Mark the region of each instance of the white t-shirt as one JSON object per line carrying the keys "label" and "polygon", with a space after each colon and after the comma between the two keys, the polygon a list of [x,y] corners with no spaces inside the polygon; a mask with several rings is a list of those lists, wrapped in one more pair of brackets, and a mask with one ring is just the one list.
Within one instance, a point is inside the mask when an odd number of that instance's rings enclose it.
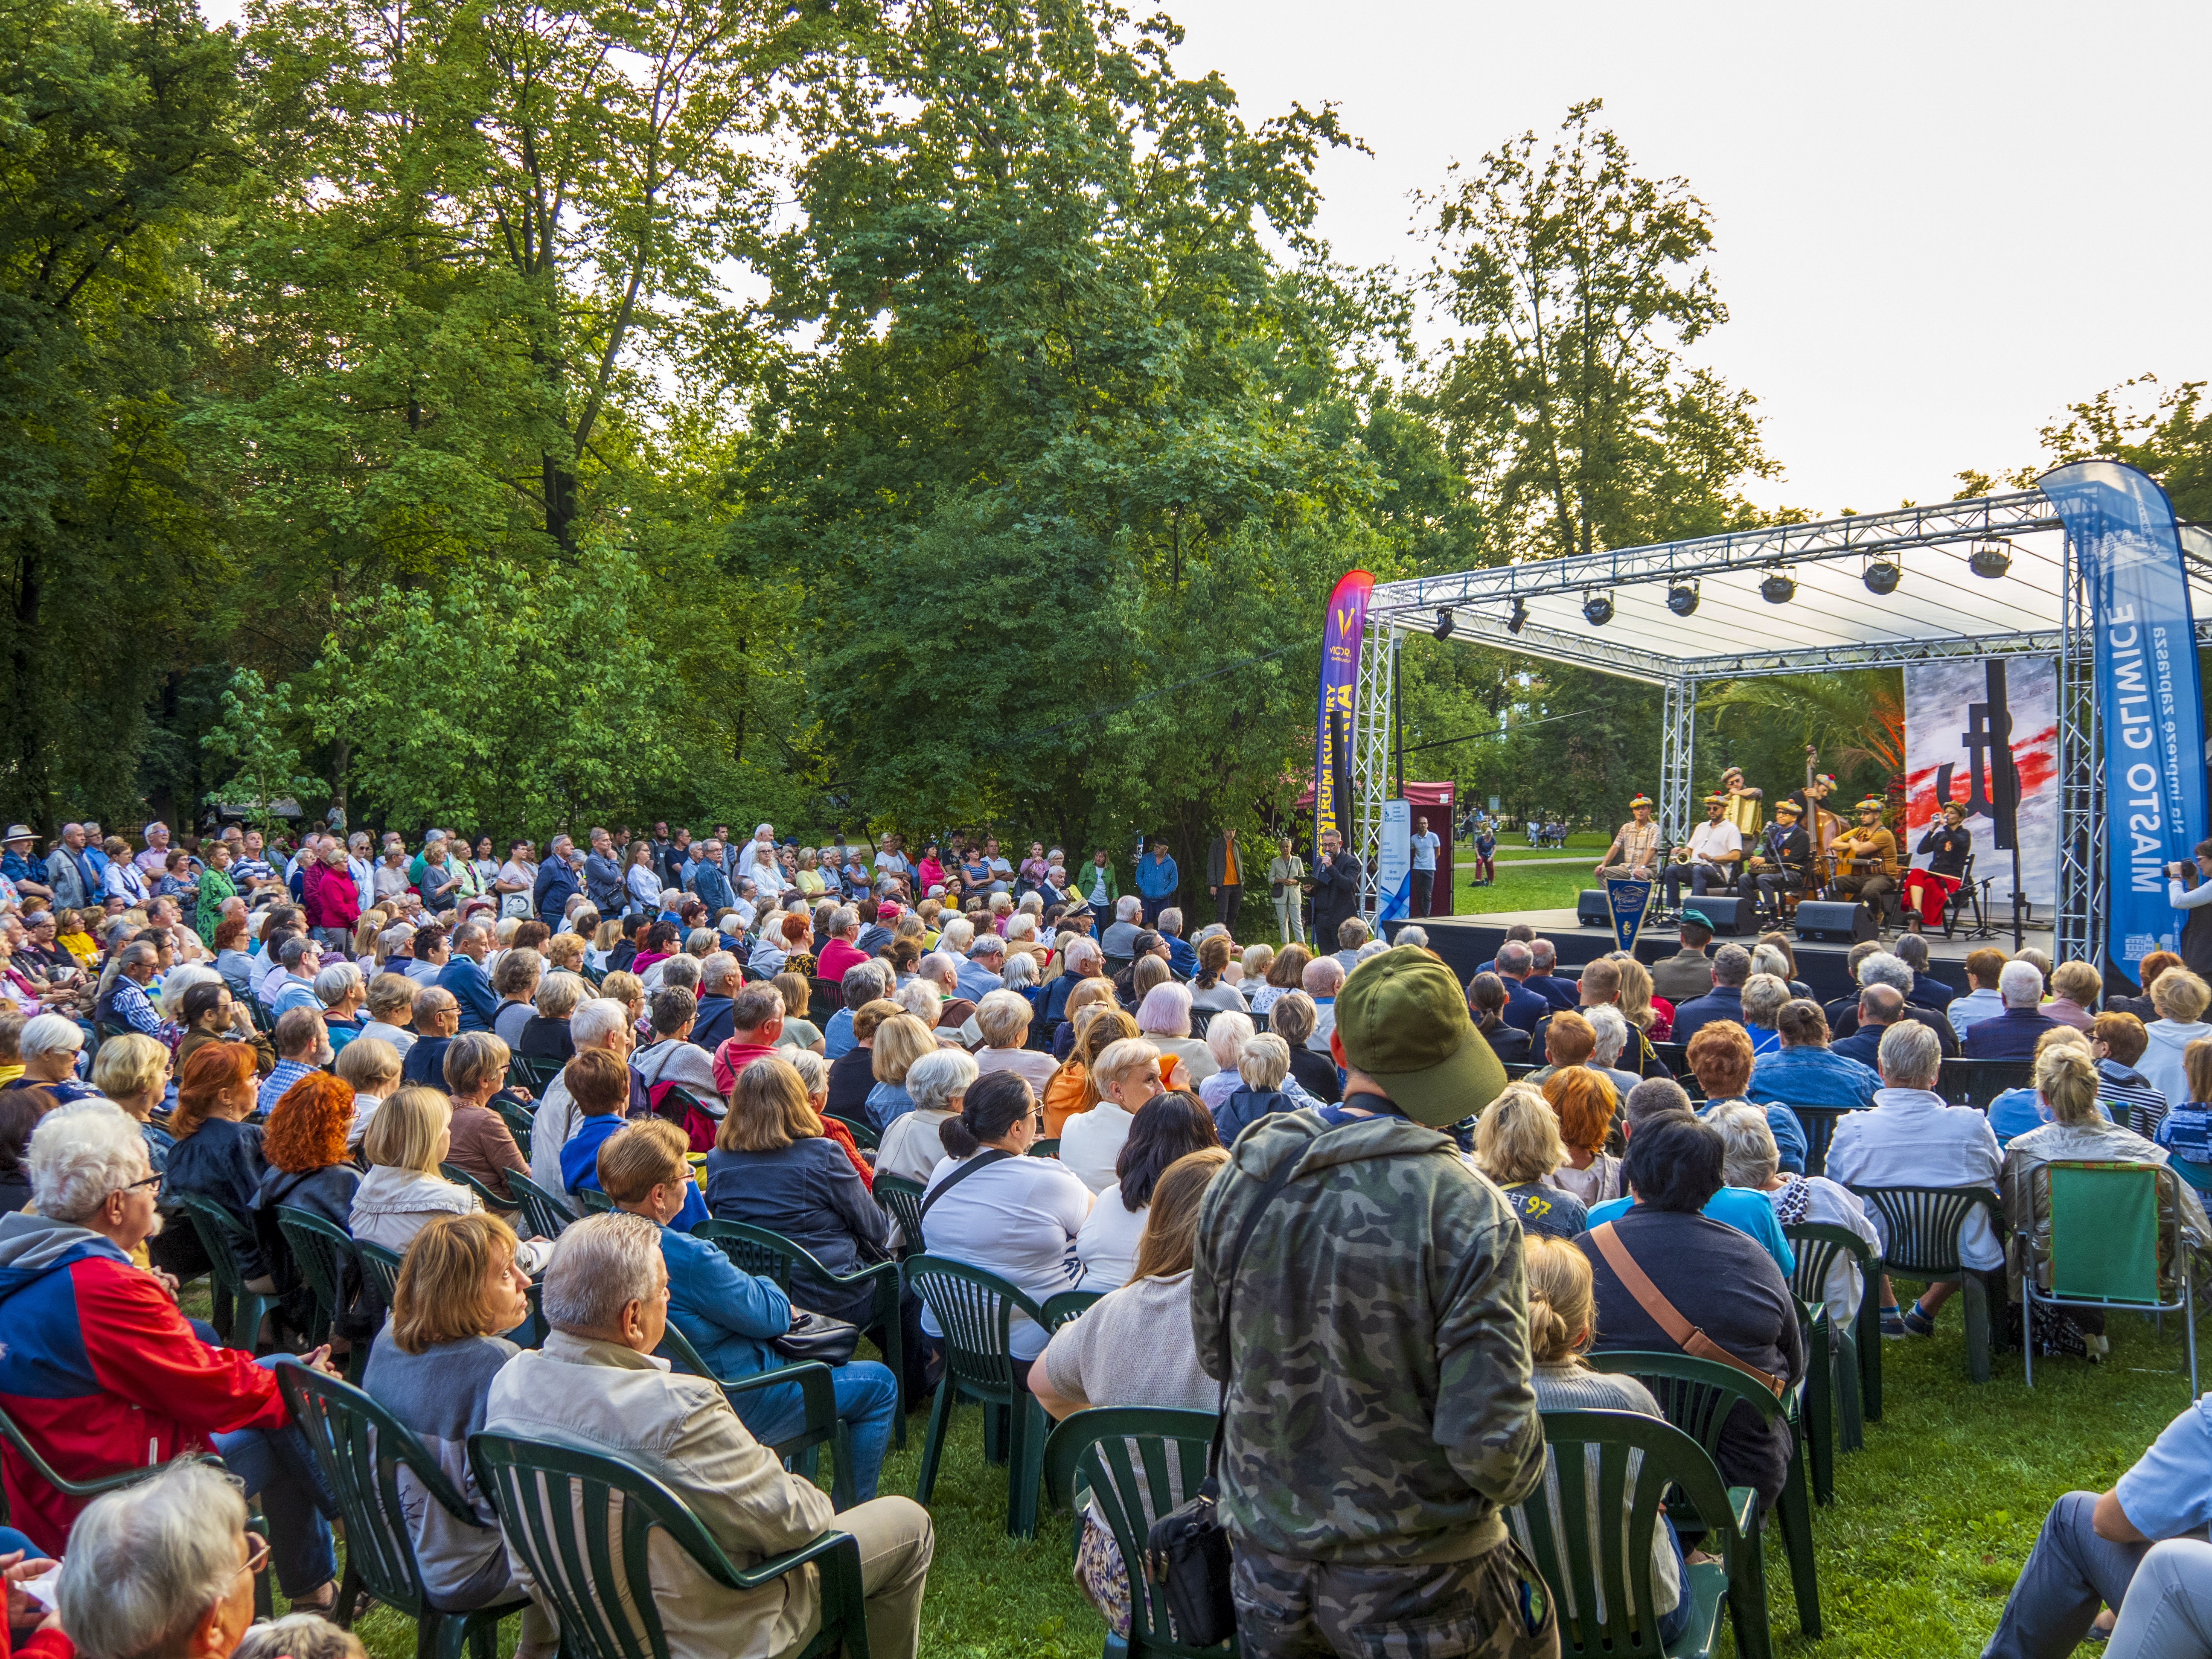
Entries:
{"label": "white t-shirt", "polygon": [[1433,831],[1413,834],[1411,837],[1412,869],[1433,872],[1436,867],[1437,853],[1440,846],[1440,837]]}
{"label": "white t-shirt", "polygon": [[1742,853],[1742,839],[1735,825],[1725,820],[1717,822],[1709,821],[1697,825],[1689,837],[1689,847],[1693,860],[1713,861],[1722,855]]}
{"label": "white t-shirt", "polygon": [[1060,1162],[1095,1194],[1117,1182],[1116,1163],[1127,1138],[1133,1115],[1113,1102],[1102,1100],[1097,1105],[1066,1120],[1060,1138]]}
{"label": "white t-shirt", "polygon": [[1138,1248],[1149,1218],[1148,1204],[1133,1213],[1123,1205],[1118,1182],[1100,1192],[1079,1235],[1076,1248],[1083,1274],[1076,1288],[1091,1291],[1111,1291],[1127,1284],[1133,1272]]}
{"label": "white t-shirt", "polygon": [[[978,1266],[1010,1281],[1037,1302],[1074,1286],[1079,1270],[1074,1243],[1091,1206],[1091,1195],[1080,1181],[1053,1158],[1021,1157],[1001,1159],[968,1176],[941,1201],[930,1208],[923,1225],[929,1253]],[[1013,1315],[1010,1345],[1015,1358],[1033,1360],[1046,1346],[1047,1333],[1018,1310]],[[949,1156],[937,1164],[925,1190],[925,1200],[963,1166]],[[928,1335],[942,1337],[943,1329],[926,1306],[922,1328]]]}

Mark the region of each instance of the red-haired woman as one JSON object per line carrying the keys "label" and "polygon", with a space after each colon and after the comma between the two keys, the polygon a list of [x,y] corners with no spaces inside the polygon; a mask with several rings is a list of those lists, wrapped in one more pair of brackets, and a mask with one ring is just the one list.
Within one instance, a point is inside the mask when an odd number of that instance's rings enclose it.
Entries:
{"label": "red-haired woman", "polygon": [[[257,1107],[257,1077],[253,1051],[242,1043],[216,1042],[199,1047],[185,1064],[179,1083],[178,1103],[169,1123],[175,1142],[164,1167],[164,1194],[190,1194],[209,1198],[223,1207],[251,1235],[254,1200],[267,1167],[262,1147],[262,1129],[244,1121]],[[272,1266],[258,1242],[237,1244],[240,1270],[248,1289],[261,1294],[273,1293]]]}
{"label": "red-haired woman", "polygon": [[[283,1303],[284,1321],[295,1330],[307,1330],[314,1310],[312,1294],[277,1225],[278,1206],[302,1209],[346,1230],[360,1174],[348,1159],[347,1141],[354,1115],[355,1090],[338,1078],[317,1071],[300,1079],[278,1099],[263,1128],[261,1149],[267,1164],[252,1202],[256,1231]],[[347,1285],[341,1287],[342,1305],[352,1305],[357,1268],[349,1256],[345,1265]],[[339,1337],[369,1334],[366,1324],[359,1333],[337,1332]]]}

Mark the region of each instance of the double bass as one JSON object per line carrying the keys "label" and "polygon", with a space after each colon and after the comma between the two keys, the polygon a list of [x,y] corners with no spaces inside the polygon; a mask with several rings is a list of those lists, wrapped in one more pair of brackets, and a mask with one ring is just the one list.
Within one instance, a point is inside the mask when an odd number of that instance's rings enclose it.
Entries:
{"label": "double bass", "polygon": [[1832,856],[1827,850],[1828,845],[1844,828],[1842,818],[1826,809],[1813,793],[1816,787],[1817,746],[1808,743],[1806,748],[1805,782],[1802,798],[1806,809],[1806,828],[1812,847],[1810,868],[1814,890],[1824,889],[1835,872],[1831,866]]}

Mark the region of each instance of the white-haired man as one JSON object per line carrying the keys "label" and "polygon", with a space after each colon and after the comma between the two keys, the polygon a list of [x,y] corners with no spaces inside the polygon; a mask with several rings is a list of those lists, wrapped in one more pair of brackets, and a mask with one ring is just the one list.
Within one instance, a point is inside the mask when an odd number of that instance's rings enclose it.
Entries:
{"label": "white-haired man", "polygon": [[[1935,1090],[1942,1055],[1940,1042],[1932,1029],[1901,1020],[1883,1032],[1876,1062],[1884,1086],[1875,1093],[1873,1110],[1847,1114],[1838,1120],[1826,1161],[1827,1178],[1845,1186],[1996,1188],[2002,1156],[1985,1115],[1972,1108],[1950,1106]],[[1966,1269],[1983,1275],[2000,1309],[2005,1304],[2004,1253],[1988,1213],[1978,1206],[1969,1210],[1960,1236],[1960,1260]],[[1900,1316],[1886,1280],[1881,1310],[1885,1335],[1933,1334],[1935,1314],[1957,1289],[1956,1284],[1932,1285],[1911,1310]]]}
{"label": "white-haired man", "polygon": [[1100,941],[1108,972],[1113,973],[1133,958],[1137,937],[1144,930],[1141,921],[1143,901],[1138,895],[1121,895],[1115,902],[1115,921],[1103,930]]}
{"label": "white-haired man", "polygon": [[1960,1043],[1964,1056],[1977,1059],[2032,1059],[2040,1035],[2061,1024],[2040,1009],[2045,983],[2041,970],[2032,962],[2016,957],[2004,965],[1998,975],[1998,987],[2003,1005],[2002,1012],[1974,1023]]}
{"label": "white-haired man", "polygon": [[[908,1498],[876,1498],[839,1513],[813,1483],[792,1474],[744,1427],[718,1382],[672,1372],[653,1357],[665,1334],[670,1297],[659,1227],[641,1215],[614,1213],[592,1216],[564,1231],[544,1275],[542,1307],[551,1332],[541,1349],[518,1353],[492,1382],[484,1431],[617,1456],[668,1486],[732,1558],[747,1563],[799,1548],[833,1528],[859,1540],[868,1646],[877,1659],[913,1659],[933,1537],[929,1514]],[[714,1583],[678,1550],[654,1553],[654,1602],[672,1659],[716,1659],[732,1652],[797,1652],[820,1626],[818,1580],[811,1571],[793,1572],[755,1592],[733,1592]],[[589,1596],[613,1598],[617,1585],[582,1587]]]}
{"label": "white-haired man", "polygon": [[[560,1152],[581,1123],[584,1116],[570,1096],[564,1077],[556,1076],[533,1114],[530,1178],[550,1194],[566,1194]],[[579,1004],[568,1021],[571,1039],[579,1053],[592,1048],[605,1049],[626,1063],[635,1047],[635,1035],[625,1004],[610,998],[596,998]],[[648,1115],[652,1108],[643,1083],[633,1068],[629,1074],[630,1102],[625,1115],[635,1118]]]}

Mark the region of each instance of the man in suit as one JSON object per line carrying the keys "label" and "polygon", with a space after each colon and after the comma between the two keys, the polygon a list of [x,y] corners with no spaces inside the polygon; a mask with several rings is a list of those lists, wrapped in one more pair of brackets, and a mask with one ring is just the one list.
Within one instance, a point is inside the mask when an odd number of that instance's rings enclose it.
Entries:
{"label": "man in suit", "polygon": [[1686,1044],[1705,1024],[1725,1020],[1743,1024],[1742,988],[1750,975],[1751,955],[1741,946],[1729,944],[1716,953],[1712,962],[1712,985],[1706,994],[1677,1006],[1669,1040]]}
{"label": "man in suit", "polygon": [[1710,919],[1698,908],[1685,908],[1680,925],[1680,950],[1674,956],[1652,965],[1653,994],[1677,1005],[1706,994],[1712,986],[1712,964],[1708,952],[1713,936]]}
{"label": "man in suit", "polygon": [[2005,1006],[2002,1012],[1975,1023],[1961,1042],[1961,1053],[1967,1058],[2021,1060],[2033,1058],[2039,1038],[2060,1023],[2041,1011],[2040,1004],[2044,986],[2042,972],[2032,963],[2018,959],[2008,963],[1999,974],[1999,988]]}
{"label": "man in suit", "polygon": [[1314,938],[1318,943],[1335,940],[1341,923],[1357,913],[1363,872],[1359,860],[1343,848],[1340,836],[1332,829],[1322,836],[1320,855],[1314,866]]}
{"label": "man in suit", "polygon": [[1494,970],[1504,982],[1509,999],[1502,1017],[1506,1024],[1528,1033],[1555,1011],[1549,1001],[1525,984],[1534,969],[1534,958],[1529,945],[1511,940],[1499,949]]}
{"label": "man in suit", "polygon": [[1571,1011],[1582,1005],[1579,988],[1576,981],[1556,975],[1556,948],[1552,941],[1540,938],[1530,942],[1534,971],[1525,982],[1528,988],[1543,997],[1555,1011]]}
{"label": "man in suit", "polygon": [[1831,1042],[1829,1052],[1849,1058],[1875,1067],[1881,1039],[1889,1027],[1901,1018],[1905,999],[1893,987],[1876,983],[1863,988],[1856,1004],[1857,1029],[1852,1035]]}

